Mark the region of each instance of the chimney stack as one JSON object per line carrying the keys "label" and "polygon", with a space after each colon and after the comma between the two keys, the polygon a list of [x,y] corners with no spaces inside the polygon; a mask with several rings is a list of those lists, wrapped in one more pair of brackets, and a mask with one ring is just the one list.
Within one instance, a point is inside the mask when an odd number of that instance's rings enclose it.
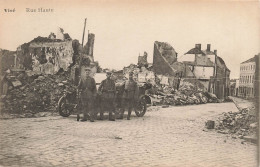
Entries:
{"label": "chimney stack", "polygon": [[217,55],[217,50],[214,50],[214,54]]}
{"label": "chimney stack", "polygon": [[210,51],[211,44],[207,44],[207,51]]}
{"label": "chimney stack", "polygon": [[201,44],[195,44],[195,48],[199,49],[200,51],[201,49]]}

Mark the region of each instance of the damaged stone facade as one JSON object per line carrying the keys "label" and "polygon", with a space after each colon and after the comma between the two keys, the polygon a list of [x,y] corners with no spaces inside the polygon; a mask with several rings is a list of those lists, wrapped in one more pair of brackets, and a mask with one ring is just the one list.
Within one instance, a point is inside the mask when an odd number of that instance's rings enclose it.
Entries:
{"label": "damaged stone facade", "polygon": [[72,64],[72,58],[73,54],[72,41],[66,41],[62,42],[55,42],[47,43],[49,42],[43,43],[31,43],[29,47],[29,51],[32,57],[32,67],[33,71],[48,74],[53,74],[57,73],[60,69],[62,69],[66,71],[68,67]]}
{"label": "damaged stone facade", "polygon": [[66,37],[65,40],[58,39],[54,39],[55,35],[54,33],[51,33],[48,38],[46,37],[38,37],[29,42],[22,45],[17,48],[17,60],[18,64],[19,64],[26,69],[31,70],[32,70],[37,73],[48,74],[53,74],[57,73],[60,69],[62,69],[66,71],[69,66],[73,63],[74,49],[73,51],[72,41],[71,39]]}
{"label": "damaged stone facade", "polygon": [[154,45],[153,62],[153,68],[155,73],[160,74],[165,74],[174,75],[176,74],[176,70],[172,68],[172,64],[177,61],[177,54],[174,49],[170,44],[162,42],[155,41]]}
{"label": "damaged stone facade", "polygon": [[14,51],[4,50],[0,49],[0,54],[1,70],[1,74],[4,74],[2,73],[10,68],[15,66],[16,62],[15,63],[16,52]]}
{"label": "damaged stone facade", "polygon": [[93,58],[93,62],[94,61],[93,52],[94,50],[94,46],[95,34],[89,33],[88,36],[88,40],[86,44],[83,49],[83,54],[84,54]]}
{"label": "damaged stone facade", "polygon": [[196,43],[195,48],[191,49],[184,55],[182,57],[181,61],[186,64],[193,73],[198,80],[204,85],[206,91],[216,94],[216,95],[219,99],[223,99],[227,97],[229,94],[229,89],[230,71],[227,67],[224,61],[221,57],[217,56],[217,50],[213,50],[215,51],[213,53],[210,49],[211,45],[209,44],[207,45],[207,49],[205,50],[201,50],[201,44],[197,44]]}
{"label": "damaged stone facade", "polygon": [[154,45],[153,64],[153,69],[156,74],[160,75],[164,75],[174,77],[185,77],[194,78],[194,75],[190,68],[184,63],[180,62],[177,61],[177,53],[171,45],[167,43],[155,41]]}
{"label": "damaged stone facade", "polygon": [[[230,88],[230,71],[227,67],[224,61],[221,57],[217,56],[216,67],[216,73],[214,85],[215,95],[221,99],[225,98],[224,99],[228,96],[229,96]],[[215,50],[216,56],[217,54]]]}
{"label": "damaged stone facade", "polygon": [[147,52],[144,52],[144,55],[142,56],[139,55],[138,58],[138,66],[141,67],[148,67],[147,56],[148,56]]}

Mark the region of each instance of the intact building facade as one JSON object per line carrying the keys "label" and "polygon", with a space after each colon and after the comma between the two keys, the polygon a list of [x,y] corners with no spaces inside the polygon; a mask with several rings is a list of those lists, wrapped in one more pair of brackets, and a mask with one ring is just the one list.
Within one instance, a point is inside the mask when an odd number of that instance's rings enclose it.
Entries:
{"label": "intact building facade", "polygon": [[201,49],[201,44],[195,44],[195,48],[191,49],[180,58],[180,61],[187,65],[194,74],[197,79],[204,85],[206,91],[216,94],[216,96],[220,99],[225,99],[228,95],[229,97],[230,77],[230,71],[226,65],[223,59],[217,55],[217,50],[211,51],[211,45],[207,43],[207,47],[206,51]]}
{"label": "intact building facade", "polygon": [[240,70],[239,87],[239,96],[241,97],[250,98],[255,97],[255,80],[256,66],[256,62],[255,57],[253,57],[245,61],[240,64]]}

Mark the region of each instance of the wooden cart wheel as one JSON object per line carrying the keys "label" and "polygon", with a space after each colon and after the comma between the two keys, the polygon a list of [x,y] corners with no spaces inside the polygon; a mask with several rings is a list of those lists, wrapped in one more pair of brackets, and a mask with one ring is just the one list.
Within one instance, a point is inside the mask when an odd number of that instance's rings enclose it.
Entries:
{"label": "wooden cart wheel", "polygon": [[147,109],[147,105],[146,101],[145,96],[142,96],[139,100],[135,108],[135,112],[138,117],[140,117],[144,116]]}
{"label": "wooden cart wheel", "polygon": [[77,114],[77,121],[81,120],[80,119],[80,114]]}
{"label": "wooden cart wheel", "polygon": [[69,108],[68,105],[68,101],[66,97],[64,96],[63,96],[59,99],[58,106],[58,110],[60,115],[64,117],[66,117],[70,116],[71,113]]}

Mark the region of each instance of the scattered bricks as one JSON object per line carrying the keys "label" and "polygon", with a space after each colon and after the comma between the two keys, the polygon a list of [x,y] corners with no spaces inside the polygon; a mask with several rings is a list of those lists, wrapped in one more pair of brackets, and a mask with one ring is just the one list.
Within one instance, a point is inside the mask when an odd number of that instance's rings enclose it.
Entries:
{"label": "scattered bricks", "polygon": [[44,76],[40,76],[36,79],[40,80],[44,80],[46,78]]}
{"label": "scattered bricks", "polygon": [[217,130],[218,133],[227,134],[229,133],[226,131],[219,130],[218,132]]}
{"label": "scattered bricks", "polygon": [[56,84],[57,83],[60,83],[61,81],[61,80],[57,78],[58,79],[55,79]]}
{"label": "scattered bricks", "polygon": [[242,109],[238,112],[233,112],[231,111],[227,113],[223,113],[221,117],[219,117],[218,121],[218,125],[216,128],[217,130],[222,131],[228,132],[228,133],[237,135],[240,137],[238,138],[243,138],[243,136],[249,136],[252,134],[256,134],[257,124],[257,119],[256,117],[249,114],[250,109],[249,108],[246,108]]}
{"label": "scattered bricks", "polygon": [[170,106],[168,105],[163,105],[162,108],[168,108]]}
{"label": "scattered bricks", "polygon": [[37,78],[37,79],[34,80],[33,83],[37,83],[41,82],[41,80]]}
{"label": "scattered bricks", "polygon": [[15,86],[15,88],[18,87],[22,85],[21,81],[17,80],[13,81],[11,81],[11,82],[14,88]]}
{"label": "scattered bricks", "polygon": [[254,135],[250,136],[244,136],[243,138],[244,140],[252,143],[257,144],[257,137]]}
{"label": "scattered bricks", "polygon": [[257,128],[258,124],[257,122],[250,124],[250,128]]}
{"label": "scattered bricks", "polygon": [[27,113],[23,115],[27,118],[31,118],[35,117],[34,114],[30,113]]}
{"label": "scattered bricks", "polygon": [[26,88],[26,87],[27,86],[23,86],[18,89],[23,90]]}
{"label": "scattered bricks", "polygon": [[59,83],[58,86],[60,86],[60,87],[65,85],[63,83]]}
{"label": "scattered bricks", "polygon": [[61,82],[64,84],[68,84],[68,81],[66,80]]}
{"label": "scattered bricks", "polygon": [[214,129],[215,127],[215,122],[211,120],[208,120],[205,124],[206,128],[209,129]]}

